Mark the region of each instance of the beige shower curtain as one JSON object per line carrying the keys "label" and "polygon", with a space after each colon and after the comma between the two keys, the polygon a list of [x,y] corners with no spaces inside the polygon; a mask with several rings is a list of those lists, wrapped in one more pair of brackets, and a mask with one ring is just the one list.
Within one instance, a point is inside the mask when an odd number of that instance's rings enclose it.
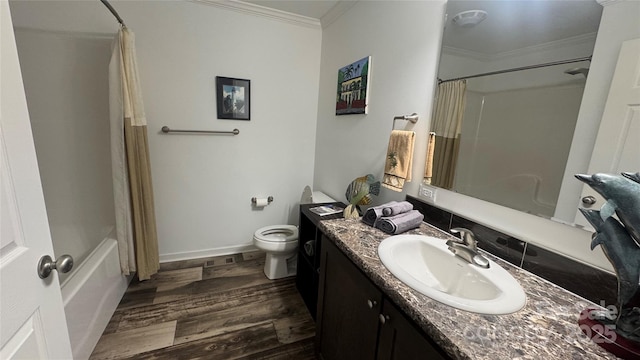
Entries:
{"label": "beige shower curtain", "polygon": [[159,268],[159,260],[153,192],[148,145],[146,121],[137,67],[133,33],[123,26],[119,32],[113,51],[109,69],[111,125],[112,167],[116,213],[116,228],[122,273],[126,275],[136,271],[140,280],[148,280]]}
{"label": "beige shower curtain", "polygon": [[439,84],[437,98],[432,127],[432,131],[436,133],[433,160],[433,170],[432,185],[447,189],[451,189],[453,185],[459,147],[462,122],[466,100],[466,80],[458,80],[456,81],[444,82]]}

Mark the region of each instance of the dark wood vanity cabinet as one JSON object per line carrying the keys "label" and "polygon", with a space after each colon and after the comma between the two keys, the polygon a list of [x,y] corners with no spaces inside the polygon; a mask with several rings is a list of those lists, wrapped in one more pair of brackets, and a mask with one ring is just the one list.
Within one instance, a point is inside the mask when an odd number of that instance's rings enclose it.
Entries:
{"label": "dark wood vanity cabinet", "polygon": [[330,240],[324,238],[321,259],[321,267],[318,310],[316,333],[318,349],[322,359],[375,359],[378,323],[378,317],[382,304],[382,294],[351,262],[348,258],[341,253]]}
{"label": "dark wood vanity cabinet", "polygon": [[418,328],[389,300],[384,297],[382,293],[328,238],[322,239],[321,262],[316,334],[316,350],[320,359],[327,360],[347,359],[352,360],[394,359],[401,360],[424,359],[443,359],[447,358],[427,336]]}
{"label": "dark wood vanity cabinet", "polygon": [[380,328],[379,340],[376,359],[411,360],[433,360],[448,359],[448,357],[427,337],[408,319],[404,315],[395,305],[389,301],[384,301],[381,316],[385,322]]}
{"label": "dark wood vanity cabinet", "polygon": [[344,208],[346,205],[339,202],[334,203],[314,204],[301,204],[300,209],[297,266],[296,286],[304,301],[311,315],[315,319],[316,315],[318,292],[321,243],[321,236],[322,232],[318,229],[318,224],[320,220],[324,220],[342,218],[342,213],[331,215],[320,216],[308,210],[313,207],[330,204],[336,205]]}

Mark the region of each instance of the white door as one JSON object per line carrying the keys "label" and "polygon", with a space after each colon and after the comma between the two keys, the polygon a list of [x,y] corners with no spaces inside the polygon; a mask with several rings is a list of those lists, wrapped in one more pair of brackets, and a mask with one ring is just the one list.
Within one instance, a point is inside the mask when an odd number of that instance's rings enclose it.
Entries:
{"label": "white door", "polygon": [[42,255],[54,255],[29,119],[8,3],[6,0],[0,0],[0,294],[0,359],[72,359],[71,350],[58,278],[56,271],[46,279],[40,279],[37,273],[37,263]]}
{"label": "white door", "polygon": [[[620,174],[620,172],[640,172],[640,38],[623,42],[609,92],[589,167],[588,174],[603,173]],[[599,209],[605,202],[603,198],[587,185],[585,185],[582,192],[581,199],[591,195],[596,199],[596,203],[590,206],[593,209]],[[579,211],[576,216],[576,223],[591,228]],[[589,207],[581,202],[580,207]]]}

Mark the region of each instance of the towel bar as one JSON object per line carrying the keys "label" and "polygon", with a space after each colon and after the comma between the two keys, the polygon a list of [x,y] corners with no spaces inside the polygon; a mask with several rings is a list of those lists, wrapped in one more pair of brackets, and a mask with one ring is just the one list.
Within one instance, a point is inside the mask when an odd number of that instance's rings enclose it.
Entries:
{"label": "towel bar", "polygon": [[393,120],[392,130],[396,129],[395,128],[395,124],[396,120],[404,120],[409,121],[414,124],[417,123],[418,119],[418,114],[416,113],[412,113],[411,115],[407,115],[397,116],[394,117]]}
{"label": "towel bar", "polygon": [[240,133],[238,129],[234,129],[231,131],[224,131],[202,130],[185,130],[171,129],[167,126],[163,126],[160,130],[164,133],[193,133],[214,134],[226,134],[237,135]]}

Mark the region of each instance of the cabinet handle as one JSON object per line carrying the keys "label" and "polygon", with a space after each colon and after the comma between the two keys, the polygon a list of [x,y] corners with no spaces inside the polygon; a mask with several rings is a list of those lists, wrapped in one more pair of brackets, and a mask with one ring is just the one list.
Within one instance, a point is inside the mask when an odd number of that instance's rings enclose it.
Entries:
{"label": "cabinet handle", "polygon": [[372,309],[376,304],[377,306],[377,302],[374,300],[367,300],[367,304],[370,309]]}
{"label": "cabinet handle", "polygon": [[379,320],[382,325],[383,325],[390,319],[388,315],[379,314]]}

